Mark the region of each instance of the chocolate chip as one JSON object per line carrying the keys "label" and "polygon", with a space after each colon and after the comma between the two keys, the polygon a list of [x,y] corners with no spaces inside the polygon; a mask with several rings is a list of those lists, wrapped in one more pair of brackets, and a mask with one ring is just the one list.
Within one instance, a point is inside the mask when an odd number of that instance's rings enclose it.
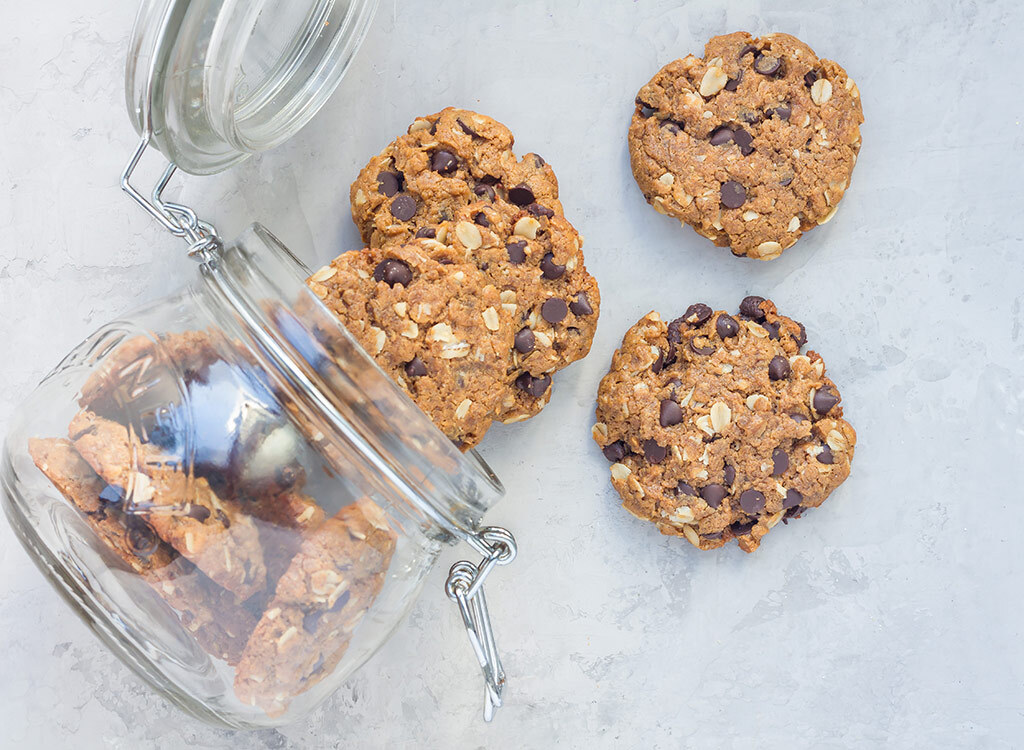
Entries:
{"label": "chocolate chip", "polygon": [[790,463],[787,453],[781,448],[776,447],[773,451],[772,457],[773,463],[773,469],[772,476],[779,476],[789,469]]}
{"label": "chocolate chip", "polygon": [[684,481],[680,481],[676,487],[676,493],[683,495],[696,497],[697,494],[693,487]]}
{"label": "chocolate chip", "polygon": [[536,168],[541,168],[545,166],[546,162],[540,155],[536,154],[532,154]]}
{"label": "chocolate chip", "polygon": [[507,244],[506,248],[510,262],[517,265],[525,262],[526,257],[525,252],[527,245],[526,241],[515,241]]}
{"label": "chocolate chip", "polygon": [[391,197],[395,195],[402,189],[403,183],[403,176],[397,173],[386,171],[382,171],[377,175],[378,183],[378,191],[387,197]]}
{"label": "chocolate chip", "polygon": [[391,204],[390,209],[391,214],[399,221],[407,221],[413,218],[417,209],[416,201],[410,196],[406,194],[401,194],[394,198]]}
{"label": "chocolate chip", "polygon": [[731,180],[722,184],[720,191],[721,198],[721,202],[726,208],[733,209],[741,207],[746,200],[746,192],[744,188],[740,183]]}
{"label": "chocolate chip", "polygon": [[550,386],[551,382],[551,378],[548,374],[540,377],[535,377],[528,373],[523,373],[515,381],[517,386],[530,395],[538,398],[544,395]]}
{"label": "chocolate chip", "polygon": [[97,497],[106,505],[120,506],[123,502],[126,494],[123,488],[117,485],[107,484]]}
{"label": "chocolate chip", "polygon": [[541,308],[541,314],[544,320],[552,324],[556,324],[562,321],[566,317],[568,310],[565,301],[559,298],[553,297],[545,301]]}
{"label": "chocolate chip", "polygon": [[215,512],[216,518],[222,526],[226,529],[230,528],[231,524],[231,521],[223,510],[217,509]]}
{"label": "chocolate chip", "polygon": [[745,522],[736,522],[729,526],[730,532],[735,536],[741,536],[747,534],[756,524],[756,520],[750,520]]}
{"label": "chocolate chip", "polygon": [[136,518],[130,521],[126,532],[125,539],[132,552],[141,557],[147,557],[153,553],[159,545],[159,538],[149,524]]}
{"label": "chocolate chip", "polygon": [[726,91],[730,91],[731,92],[736,91],[743,78],[743,72],[744,71],[740,70],[735,78],[728,79],[724,87]]}
{"label": "chocolate chip", "polygon": [[831,389],[826,386],[816,391],[813,400],[813,406],[815,411],[823,415],[828,413],[835,405],[839,403],[839,398]]}
{"label": "chocolate chip", "polygon": [[667,455],[668,449],[660,445],[654,439],[644,440],[642,445],[645,457],[648,462],[653,464],[657,464],[664,460]]}
{"label": "chocolate chip", "polygon": [[759,322],[765,319],[765,314],[761,309],[760,305],[765,302],[764,298],[757,296],[747,296],[740,302],[739,310],[741,315],[753,320]]}
{"label": "chocolate chip", "polygon": [[789,176],[785,177],[778,183],[782,186],[787,186],[792,183],[793,178],[792,174]]}
{"label": "chocolate chip", "polygon": [[798,347],[803,347],[807,342],[807,335],[805,326],[801,323],[797,322],[799,329],[799,333],[795,336],[793,338]]}
{"label": "chocolate chip", "polygon": [[770,380],[777,381],[788,377],[791,371],[789,360],[785,357],[776,355],[770,362],[768,368],[768,373]]}
{"label": "chocolate chip", "polygon": [[776,117],[780,118],[781,120],[788,121],[791,115],[791,107],[788,103],[784,103],[774,108],[765,109],[765,115],[767,118]]}
{"label": "chocolate chip", "polygon": [[804,79],[805,86],[809,88],[820,78],[819,72],[815,70],[812,70],[805,74]]}
{"label": "chocolate chip", "polygon": [[554,210],[536,203],[531,203],[527,208],[528,212],[535,216],[542,216],[549,219],[555,216]]}
{"label": "chocolate chip", "polygon": [[586,316],[593,314],[593,309],[585,292],[580,292],[574,301],[569,304],[570,311],[575,315],[579,317]]}
{"label": "chocolate chip", "polygon": [[474,223],[480,226],[487,228],[491,226],[491,222],[483,212],[479,212],[474,215]]}
{"label": "chocolate chip", "polygon": [[754,45],[746,44],[740,51],[738,55],[737,59],[740,60],[746,55],[752,53],[757,53],[757,49]]}
{"label": "chocolate chip", "polygon": [[431,159],[431,169],[443,175],[449,175],[455,172],[457,165],[457,161],[455,155],[448,151],[444,150],[438,150],[433,155]]}
{"label": "chocolate chip", "polygon": [[709,137],[710,144],[714,146],[725,145],[733,140],[733,131],[729,126],[723,125],[712,131]]}
{"label": "chocolate chip", "polygon": [[186,510],[185,515],[203,524],[210,517],[211,513],[210,509],[204,506],[195,504],[189,503]]}
{"label": "chocolate chip", "polygon": [[651,366],[652,373],[659,374],[663,370],[664,364],[665,356],[663,351],[659,349],[659,352],[657,357]]}
{"label": "chocolate chip", "polygon": [[674,135],[678,134],[684,131],[685,127],[682,123],[670,120],[663,120],[660,127],[661,127],[667,130]]}
{"label": "chocolate chip", "polygon": [[780,72],[782,65],[781,59],[773,55],[761,53],[756,55],[753,66],[756,72],[763,75],[772,76]]}
{"label": "chocolate chip", "polygon": [[436,229],[431,227],[423,227],[416,231],[415,238],[436,238]]}
{"label": "chocolate chip", "polygon": [[681,407],[674,401],[670,399],[662,399],[660,406],[660,416],[659,421],[662,428],[679,424],[683,418],[683,413]]}
{"label": "chocolate chip", "polygon": [[785,496],[782,507],[787,510],[796,507],[802,502],[803,498],[801,493],[794,489],[788,489]]}
{"label": "chocolate chip", "polygon": [[427,375],[427,369],[425,364],[421,358],[417,356],[405,364],[405,372],[410,378],[419,377]]}
{"label": "chocolate chip", "polygon": [[524,207],[534,202],[535,198],[534,194],[530,188],[524,184],[520,184],[508,190],[508,196],[510,201],[517,206]]}
{"label": "chocolate chip", "polygon": [[639,108],[639,113],[642,118],[647,119],[654,115],[656,111],[655,109],[638,98],[636,100],[636,104]]}
{"label": "chocolate chip", "polygon": [[799,413],[792,413],[789,415],[796,423],[801,423],[807,421],[805,416]]}
{"label": "chocolate chip", "polygon": [[542,259],[540,265],[543,277],[550,280],[555,280],[559,278],[565,273],[566,265],[558,265],[554,263],[553,257],[553,253],[547,253]]}
{"label": "chocolate chip", "polygon": [[743,109],[739,115],[739,119],[748,124],[755,124],[762,118],[759,114],[753,110],[749,109]]}
{"label": "chocolate chip", "polygon": [[815,457],[819,463],[830,465],[834,463],[834,456],[830,447],[826,443],[822,448],[821,452]]}
{"label": "chocolate chip", "polygon": [[753,489],[749,489],[741,493],[739,500],[741,508],[747,513],[753,515],[759,513],[765,508],[766,500],[764,494],[759,491]]}
{"label": "chocolate chip", "polygon": [[617,462],[622,460],[626,454],[625,444],[621,441],[616,441],[602,448],[603,455],[611,462]]}
{"label": "chocolate chip", "polygon": [[533,332],[530,328],[526,327],[516,333],[514,339],[514,346],[517,351],[523,354],[531,353],[535,347],[535,336]]}
{"label": "chocolate chip", "polygon": [[716,347],[712,346],[704,347],[698,346],[695,339],[691,339],[688,343],[689,348],[696,354],[703,356],[708,356],[712,354],[716,351]]}
{"label": "chocolate chip", "polygon": [[773,322],[765,321],[760,324],[768,333],[771,340],[778,340],[779,336],[780,324]]}
{"label": "chocolate chip", "polygon": [[324,614],[322,610],[313,610],[315,611],[303,615],[303,620],[302,624],[305,631],[310,634],[315,634],[318,625],[320,620]]}
{"label": "chocolate chip", "polygon": [[721,538],[723,532],[711,532],[709,533],[701,534],[700,537],[705,540],[717,540]]}
{"label": "chocolate chip", "polygon": [[730,316],[724,313],[719,315],[716,321],[716,332],[720,337],[724,339],[732,337],[738,333],[739,327],[738,322]]}
{"label": "chocolate chip", "polygon": [[753,137],[747,131],[742,128],[738,128],[733,132],[732,139],[737,145],[744,156],[749,155],[754,152],[754,148],[752,146]]}
{"label": "chocolate chip", "polygon": [[720,507],[722,501],[728,494],[727,490],[722,484],[709,484],[700,490],[700,496],[710,507],[716,509]]}
{"label": "chocolate chip", "polygon": [[464,122],[461,118],[457,118],[457,123],[464,132],[474,138],[482,138],[479,134]]}
{"label": "chocolate chip", "polygon": [[707,305],[702,303],[696,303],[689,306],[684,313],[682,317],[688,324],[695,327],[703,324],[710,318],[713,312],[711,308]]}
{"label": "chocolate chip", "polygon": [[486,184],[479,184],[474,187],[474,194],[480,197],[486,196],[490,200],[494,200],[496,195],[494,188]]}
{"label": "chocolate chip", "polygon": [[413,275],[411,269],[405,262],[395,259],[385,259],[378,264],[373,273],[374,280],[378,282],[384,282],[392,287],[399,283],[407,287],[412,279]]}
{"label": "chocolate chip", "polygon": [[734,467],[729,464],[725,464],[723,471],[723,479],[724,483],[727,487],[731,487],[735,481],[736,471]]}

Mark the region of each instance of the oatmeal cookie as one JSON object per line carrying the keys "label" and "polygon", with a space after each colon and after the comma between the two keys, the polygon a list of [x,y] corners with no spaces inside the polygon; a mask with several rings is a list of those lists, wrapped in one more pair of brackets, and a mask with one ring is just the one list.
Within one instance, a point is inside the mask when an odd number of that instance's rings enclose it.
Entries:
{"label": "oatmeal cookie", "polygon": [[833,61],[818,58],[808,45],[789,35],[778,33],[755,38],[743,31],[710,39],[702,59],[693,55],[668,63],[639,91],[628,137],[633,172],[641,191],[657,211],[675,218],[737,255],[767,260],[777,257],[806,231],[831,219],[848,186],[861,144],[859,126],[863,121],[859,90],[843,68]]}
{"label": "oatmeal cookie", "polygon": [[827,376],[821,356],[812,351],[800,352],[807,339],[803,325],[777,314],[774,304],[759,297],[746,297],[737,316],[696,303],[669,324],[653,311],[628,330],[599,388],[594,438],[611,464],[611,480],[629,513],[654,523],[665,534],[684,536],[698,549],[716,549],[735,537],[743,551],[752,552],[766,533],[782,519],[798,517],[805,509],[819,506],[849,475],[857,434],[844,419],[838,389]]}

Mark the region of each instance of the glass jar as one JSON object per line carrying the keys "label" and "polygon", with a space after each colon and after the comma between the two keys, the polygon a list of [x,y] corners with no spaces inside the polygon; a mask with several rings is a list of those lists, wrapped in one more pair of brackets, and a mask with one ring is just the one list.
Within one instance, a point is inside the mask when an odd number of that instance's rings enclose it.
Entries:
{"label": "glass jar", "polygon": [[[515,542],[507,531],[479,527],[484,512],[503,494],[501,484],[476,453],[461,453],[361,348],[305,283],[309,270],[259,223],[228,245],[188,207],[162,201],[161,193],[179,164],[196,173],[213,172],[288,137],[324,102],[363,36],[372,1],[283,3],[254,0],[150,0],[139,12],[128,62],[129,105],[143,139],[121,178],[124,189],[174,234],[187,240],[200,272],[185,289],[102,327],[66,357],[15,412],[0,460],[4,509],[21,542],[52,584],[121,660],[178,705],[203,719],[234,727],[266,727],[290,722],[322,701],[383,644],[411,606],[443,545],[466,540],[484,557],[480,564],[457,563],[448,577],[447,594],[458,606],[486,680],[485,718],[499,705],[504,681],[481,584],[492,569],[515,558]],[[154,144],[172,161],[149,199],[129,182],[144,151]]]}

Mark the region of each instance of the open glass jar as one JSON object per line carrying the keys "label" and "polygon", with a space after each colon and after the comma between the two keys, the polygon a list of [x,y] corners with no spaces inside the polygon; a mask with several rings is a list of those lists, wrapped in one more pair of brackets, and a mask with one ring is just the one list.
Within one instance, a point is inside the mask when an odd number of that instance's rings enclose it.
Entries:
{"label": "open glass jar", "polygon": [[[462,454],[375,364],[306,285],[307,269],[259,223],[227,246],[190,209],[159,198],[177,159],[197,173],[217,170],[288,136],[322,104],[365,30],[373,3],[152,0],[140,10],[129,58],[128,97],[143,138],[122,179],[126,190],[174,233],[185,238],[200,264],[197,279],[181,291],[101,328],[66,357],[14,414],[0,467],[6,514],[22,542],[48,579],[124,662],[178,705],[207,720],[236,727],[272,726],[292,720],[322,701],[387,639],[414,601],[442,546],[466,540],[484,557],[480,564],[458,563],[449,574],[447,593],[458,605],[487,682],[485,717],[499,704],[503,680],[481,584],[492,568],[515,558],[515,541],[505,530],[479,527],[482,515],[503,493],[500,483],[475,453]],[[128,181],[143,152],[154,142],[173,161],[149,200]],[[260,72],[246,99],[234,61]],[[274,14],[292,36],[265,37],[256,33]],[[334,23],[348,29],[323,40],[315,32]],[[146,60],[146,94],[134,96]]]}

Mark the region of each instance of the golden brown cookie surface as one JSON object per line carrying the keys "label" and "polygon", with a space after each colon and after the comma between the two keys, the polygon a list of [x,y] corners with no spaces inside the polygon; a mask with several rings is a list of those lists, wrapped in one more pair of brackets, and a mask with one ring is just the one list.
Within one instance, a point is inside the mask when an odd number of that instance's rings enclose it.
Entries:
{"label": "golden brown cookie surface", "polygon": [[697,303],[669,324],[652,312],[628,330],[598,391],[597,421],[592,434],[611,463],[612,482],[632,515],[654,522],[663,533],[684,536],[699,549],[716,549],[735,537],[744,551],[756,550],[761,538],[779,521],[820,505],[849,474],[857,434],[843,418],[838,389],[825,374],[824,363],[815,352],[799,353],[806,339],[802,324],[777,314],[774,304],[759,297],[747,297],[736,316]]}
{"label": "golden brown cookie surface", "polygon": [[735,254],[769,261],[796,242],[804,232],[831,219],[849,183],[861,142],[859,126],[863,121],[859,90],[843,68],[833,61],[818,58],[806,44],[788,34],[772,34],[759,38],[739,32],[710,39],[702,59],[693,55],[667,64],[639,91],[628,137],[634,177],[649,203],[660,212],[676,218]]}

